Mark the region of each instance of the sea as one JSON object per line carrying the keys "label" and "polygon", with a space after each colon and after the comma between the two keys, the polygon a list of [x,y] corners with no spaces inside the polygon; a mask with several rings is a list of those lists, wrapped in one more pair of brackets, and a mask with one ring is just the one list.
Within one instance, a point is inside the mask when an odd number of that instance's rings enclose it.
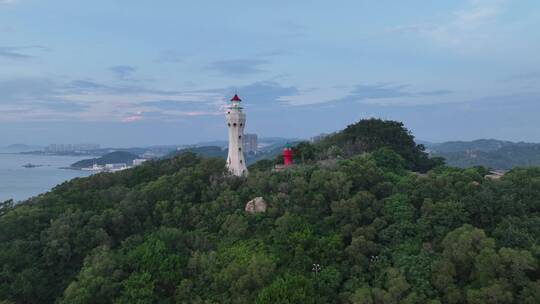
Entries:
{"label": "sea", "polygon": [[[66,156],[44,155],[16,154],[0,153],[0,202],[12,199],[16,201],[21,201],[48,191],[57,185],[73,178],[87,176],[92,173],[84,171],[65,169],[60,168],[67,167],[73,163],[90,157],[86,156]],[[29,168],[25,168],[24,165],[29,163],[40,167]]]}

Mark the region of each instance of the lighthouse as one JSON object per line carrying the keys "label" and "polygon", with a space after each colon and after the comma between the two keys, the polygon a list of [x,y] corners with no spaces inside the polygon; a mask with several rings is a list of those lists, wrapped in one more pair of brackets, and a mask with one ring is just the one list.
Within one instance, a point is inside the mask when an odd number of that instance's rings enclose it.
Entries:
{"label": "lighthouse", "polygon": [[240,105],[241,100],[236,93],[231,100],[231,104],[227,107],[226,118],[228,130],[229,144],[227,162],[227,167],[232,174],[238,176],[246,176],[248,173],[245,161],[243,147],[243,138],[246,119],[246,115],[242,112],[242,108]]}
{"label": "lighthouse", "polygon": [[284,163],[283,162],[284,167],[287,167],[292,165],[293,163],[293,158],[292,160],[293,154],[292,149],[291,149],[288,144],[284,149],[283,151],[283,155]]}

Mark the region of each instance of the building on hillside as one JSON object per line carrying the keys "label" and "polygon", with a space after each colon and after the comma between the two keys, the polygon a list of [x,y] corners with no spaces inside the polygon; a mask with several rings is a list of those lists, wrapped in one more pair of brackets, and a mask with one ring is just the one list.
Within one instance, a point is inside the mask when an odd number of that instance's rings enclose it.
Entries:
{"label": "building on hillside", "polygon": [[92,150],[96,150],[100,148],[100,144],[50,144],[49,146],[45,147],[45,151],[48,152],[56,153],[63,152],[80,152]]}
{"label": "building on hillside", "polygon": [[258,136],[255,134],[245,134],[243,138],[243,142],[244,152],[247,153],[256,154],[258,151]]}
{"label": "building on hillside", "polygon": [[142,164],[148,160],[146,159],[134,159],[132,163],[133,166],[138,166]]}
{"label": "building on hillside", "polygon": [[311,138],[311,142],[315,143],[320,141],[329,136],[331,134],[322,133],[316,136],[314,136]]}
{"label": "building on hillside", "polygon": [[231,104],[227,107],[226,118],[228,130],[228,137],[229,141],[227,161],[226,166],[232,174],[238,176],[244,176],[248,174],[248,172],[245,161],[243,147],[243,139],[246,120],[246,115],[242,112],[242,108],[240,105],[241,100],[236,93],[231,100]]}
{"label": "building on hillside", "polygon": [[485,177],[486,179],[497,180],[501,179],[507,172],[506,170],[491,170]]}
{"label": "building on hillside", "polygon": [[291,148],[287,145],[284,149],[283,152],[284,166],[287,167],[292,165],[293,163],[293,152]]}
{"label": "building on hillside", "polygon": [[283,159],[283,164],[275,164],[273,171],[282,171],[290,167],[294,166],[293,159],[293,152],[292,148],[288,145],[283,149],[282,153]]}

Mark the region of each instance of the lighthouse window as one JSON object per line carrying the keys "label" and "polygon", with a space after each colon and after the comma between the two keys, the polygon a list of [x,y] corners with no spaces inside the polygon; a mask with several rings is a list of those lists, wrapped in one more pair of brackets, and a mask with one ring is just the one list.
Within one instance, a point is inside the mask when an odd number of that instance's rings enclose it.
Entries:
{"label": "lighthouse window", "polygon": [[241,124],[240,122],[240,126],[243,126],[242,122]]}
{"label": "lighthouse window", "polygon": [[239,151],[243,150],[241,149],[243,148],[239,147]]}
{"label": "lighthouse window", "polygon": [[240,159],[240,163],[243,163],[242,159],[241,161]]}
{"label": "lighthouse window", "polygon": [[238,125],[235,123],[233,123],[233,126],[236,127]]}
{"label": "lighthouse window", "polygon": [[239,135],[239,139],[243,138],[241,137],[243,136]]}
{"label": "lighthouse window", "polygon": [[231,125],[229,122],[228,124],[229,128]]}

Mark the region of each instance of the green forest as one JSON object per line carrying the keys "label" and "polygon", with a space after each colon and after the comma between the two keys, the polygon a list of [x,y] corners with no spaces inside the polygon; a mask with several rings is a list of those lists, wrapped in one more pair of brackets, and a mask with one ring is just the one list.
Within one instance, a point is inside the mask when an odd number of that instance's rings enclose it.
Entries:
{"label": "green forest", "polygon": [[460,141],[454,142],[447,142],[440,144],[430,144],[429,150],[432,155],[443,157],[448,165],[458,167],[486,166],[496,170],[509,170],[514,167],[533,166],[540,166],[540,144],[520,142],[513,142],[490,139],[483,139],[469,142],[464,142]]}
{"label": "green forest", "polygon": [[[193,153],[186,153],[164,160],[149,161],[135,168],[116,173],[102,173],[66,182],[35,198],[16,204],[7,200],[0,207],[0,303],[137,303],[232,303],[282,304],[349,303],[354,304],[407,303],[540,303],[540,271],[538,266],[540,229],[540,167],[515,168],[498,180],[486,179],[489,169],[482,167],[462,169],[445,166],[442,158],[429,158],[422,145],[417,145],[411,133],[399,122],[370,119],[357,122],[317,143],[302,142],[293,147],[296,166],[277,171],[271,169],[280,159],[259,161],[251,166],[249,177],[233,177],[226,172],[224,159],[204,158]],[[262,196],[269,206],[265,213],[247,214],[244,209],[247,201]]]}

